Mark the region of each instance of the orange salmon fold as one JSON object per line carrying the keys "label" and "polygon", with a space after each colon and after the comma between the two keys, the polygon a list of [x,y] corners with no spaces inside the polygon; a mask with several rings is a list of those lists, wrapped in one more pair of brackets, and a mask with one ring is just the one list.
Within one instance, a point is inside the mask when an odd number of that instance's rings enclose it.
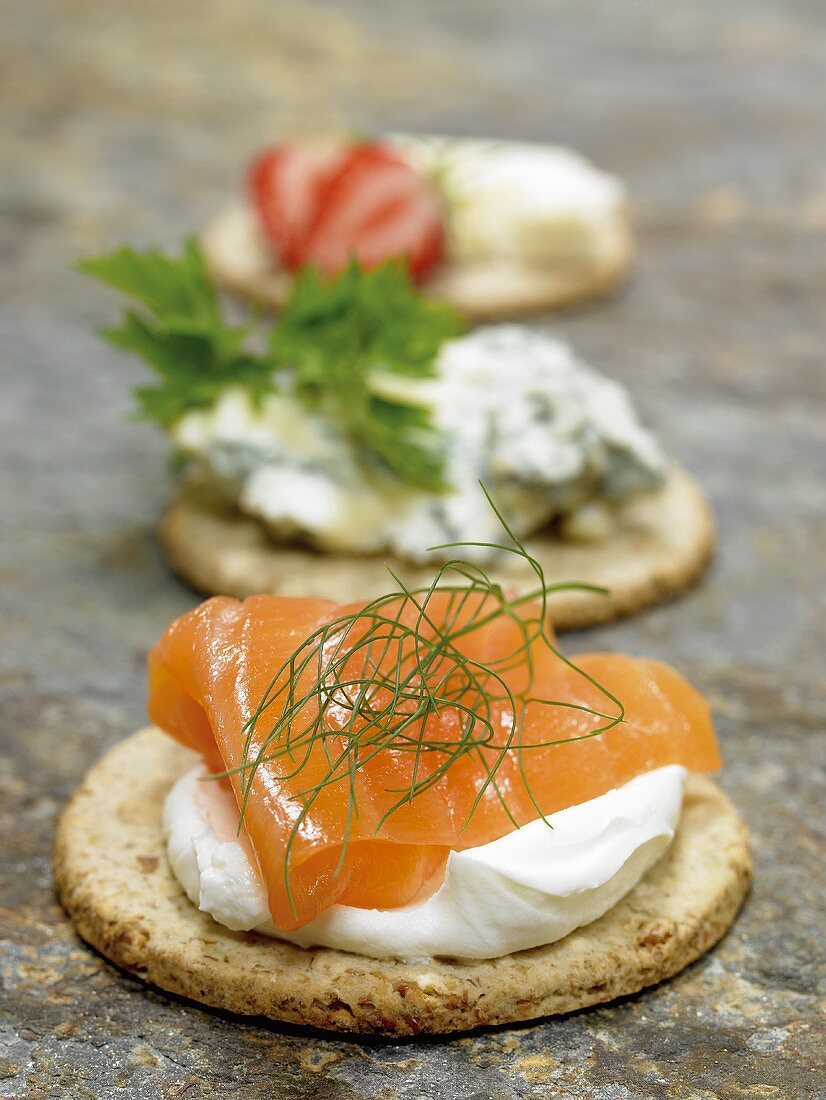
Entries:
{"label": "orange salmon fold", "polygon": [[[500,669],[486,714],[488,743],[455,753],[467,735],[467,684],[446,659],[431,665],[432,678],[454,703],[440,706],[379,751],[360,750],[354,768],[352,729],[371,725],[362,716],[353,728],[347,693],[363,671],[364,651],[353,657],[363,626],[356,620],[342,647],[341,690],[320,709],[313,664],[292,680],[295,689],[292,728],[324,730],[325,736],[297,742],[292,754],[285,749],[286,725],[263,753],[250,787],[242,821],[267,889],[273,922],[284,931],[297,929],[336,903],[367,908],[391,908],[409,903],[443,870],[449,851],[485,844],[540,816],[592,799],[646,772],[671,763],[696,771],[715,771],[722,763],[706,700],[674,670],[661,662],[606,653],[579,656],[574,669],[539,637],[525,644],[524,623],[538,613],[536,605],[526,605],[515,615],[489,614],[492,597],[476,594],[458,616],[476,615],[476,624],[455,643],[484,689],[494,682],[485,678],[485,666]],[[240,808],[245,773],[237,769],[255,759],[282,715],[289,669],[272,685],[277,672],[308,637],[342,615],[355,615],[361,610],[314,598],[255,596],[242,601],[216,596],[173,622],[150,652],[148,712],[153,723],[180,743],[202,754],[213,772],[227,772]],[[456,601],[438,589],[428,597],[424,619],[405,604],[399,621],[415,625],[425,643],[435,637],[446,620],[457,623]],[[411,670],[419,654],[414,645],[403,651],[386,642],[370,653],[385,670]],[[380,735],[390,694],[383,686],[372,701],[381,718],[370,731]],[[620,713],[612,695],[624,705],[624,721],[590,738],[605,722]],[[513,698],[524,708],[514,737]],[[345,761],[330,783],[330,759]],[[272,701],[249,726],[265,697]],[[405,802],[405,792],[418,783],[417,795]],[[513,696],[502,698],[502,683]]]}

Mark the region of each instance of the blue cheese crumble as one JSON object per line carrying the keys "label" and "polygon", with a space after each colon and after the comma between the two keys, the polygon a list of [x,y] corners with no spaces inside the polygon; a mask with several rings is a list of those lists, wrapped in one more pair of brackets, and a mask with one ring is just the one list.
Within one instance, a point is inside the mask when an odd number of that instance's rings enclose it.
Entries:
{"label": "blue cheese crumble", "polygon": [[[288,393],[270,394],[257,409],[242,388],[227,389],[212,408],[186,413],[172,429],[173,442],[192,460],[197,471],[229,492],[239,509],[263,522],[277,541],[303,541],[325,551],[359,554],[390,553],[412,561],[424,561],[431,546],[450,541],[501,542],[501,526],[481,493],[481,480],[519,537],[526,537],[557,519],[563,536],[590,539],[609,536],[614,505],[664,483],[667,461],[652,435],[641,425],[625,389],[580,361],[566,343],[539,331],[509,324],[480,328],[442,346],[435,379],[405,382],[405,392],[429,407],[446,444],[446,492],[434,493],[408,486],[381,467],[367,465],[344,431]],[[496,553],[482,546],[474,554],[481,563]]]}

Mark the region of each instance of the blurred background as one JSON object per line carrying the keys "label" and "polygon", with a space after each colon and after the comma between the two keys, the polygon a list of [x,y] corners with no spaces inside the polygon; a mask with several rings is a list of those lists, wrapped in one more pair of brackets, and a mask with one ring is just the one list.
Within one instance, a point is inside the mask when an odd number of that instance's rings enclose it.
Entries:
{"label": "blurred background", "polygon": [[[99,344],[92,329],[116,315],[113,296],[71,271],[75,258],[123,242],[177,244],[238,195],[250,156],[264,144],[305,127],[393,128],[556,141],[572,145],[628,183],[638,238],[638,257],[630,286],[616,298],[553,321],[597,367],[629,384],[636,401],[675,455],[696,473],[717,503],[723,538],[714,610],[697,601],[661,611],[671,644],[695,646],[691,614],[713,627],[698,658],[712,664],[737,652],[756,665],[813,668],[815,608],[799,574],[822,535],[822,469],[817,461],[824,384],[822,304],[826,287],[826,117],[823,101],[826,13],[815,0],[767,0],[720,9],[711,1],[678,8],[633,0],[614,0],[593,9],[573,2],[313,3],[213,0],[109,5],[98,0],[7,0],[3,13],[2,314],[2,490],[0,513],[16,537],[11,545],[19,613],[29,619],[29,602],[76,571],[97,569],[101,548],[136,559],[154,554],[149,528],[168,495],[165,441],[147,425],[126,425],[130,390],[145,369]],[[134,594],[116,568],[82,577],[101,597],[90,602],[102,621],[88,643],[107,653],[113,606],[132,600],[147,615],[147,576],[136,573]],[[78,670],[61,631],[38,631],[37,654],[47,647],[49,676],[75,686]],[[81,628],[72,590],[62,587],[49,615],[65,615],[68,634]],[[122,627],[139,654],[150,635],[128,617]],[[176,594],[159,587],[160,627]],[[61,538],[62,579],[56,578],[53,536]],[[92,687],[114,671],[104,662],[92,670]],[[758,539],[743,521],[765,524]]]}
{"label": "blurred background", "polygon": [[[0,726],[4,756],[0,778],[0,976],[5,976],[5,1030],[0,1030],[0,1095],[179,1096],[269,1096],[276,1066],[281,1096],[718,1097],[814,1095],[817,1051],[810,996],[817,976],[817,837],[823,802],[813,765],[826,708],[822,676],[824,602],[818,570],[826,556],[824,310],[826,279],[826,10],[820,0],[754,0],[749,3],[540,0],[269,2],[265,0],[4,0],[0,33],[0,257]],[[148,426],[127,423],[131,388],[144,372],[97,341],[93,329],[113,316],[112,297],[71,270],[74,258],[122,242],[171,244],[200,228],[238,192],[250,154],[281,135],[331,126],[525,138],[570,144],[628,183],[639,253],[630,286],[610,301],[550,322],[602,370],[629,384],[636,402],[675,456],[694,472],[713,500],[721,535],[717,564],[698,592],[628,622],[573,639],[573,648],[623,648],[672,660],[713,698],[728,760],[724,781],[749,819],[758,856],[757,885],[745,916],[724,946],[679,983],[635,1002],[518,1032],[511,1044],[494,1034],[443,1047],[381,1048],[313,1040],[233,1023],[137,990],[76,943],[52,897],[49,863],[52,823],[60,805],[98,752],[143,722],[145,650],[169,620],[196,600],[162,564],[151,530],[171,490],[165,441]]]}

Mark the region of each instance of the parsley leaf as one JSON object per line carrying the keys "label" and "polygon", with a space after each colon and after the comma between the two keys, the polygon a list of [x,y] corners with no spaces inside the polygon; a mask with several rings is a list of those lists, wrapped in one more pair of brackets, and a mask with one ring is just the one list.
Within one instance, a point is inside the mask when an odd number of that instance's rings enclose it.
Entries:
{"label": "parsley leaf", "polygon": [[463,331],[460,319],[449,307],[431,302],[417,293],[403,265],[391,262],[366,272],[354,261],[332,281],[309,268],[296,275],[291,297],[261,351],[250,350],[251,327],[228,324],[197,244],[189,240],[181,257],[173,258],[151,249],[142,253],[123,247],[110,255],[81,261],[79,269],[140,301],[144,312],[127,311],[120,325],[101,332],[114,346],[141,357],[160,378],[156,385],[137,388],[136,395],[142,415],[168,428],[189,409],[209,407],[228,386],[244,386],[257,403],[265,393],[285,387],[321,415],[330,418],[349,435],[365,457],[411,485],[436,492],[444,488],[445,440],[432,421],[430,408],[411,389],[410,382],[434,377],[436,358],[443,342]]}
{"label": "parsley leaf", "polygon": [[462,332],[461,320],[451,308],[428,300],[416,293],[402,264],[390,262],[366,272],[354,261],[334,281],[326,280],[311,268],[299,273],[293,291],[270,343],[277,365],[291,370],[294,390],[309,403],[341,424],[360,448],[407,482],[428,490],[443,490],[444,440],[432,422],[429,408],[397,382],[435,377],[435,363],[442,342]]}
{"label": "parsley leaf", "polygon": [[140,387],[134,392],[142,415],[168,428],[189,409],[209,407],[228,385],[244,385],[257,401],[269,388],[273,366],[269,357],[252,354],[244,348],[250,329],[227,325],[197,243],[188,240],[182,256],[176,260],[152,249],[141,253],[124,247],[107,256],[87,259],[77,264],[80,270],[137,299],[145,306],[145,316],[128,310],[119,326],[102,330],[101,336],[119,349],[136,354],[146,362],[160,378],[159,385]]}

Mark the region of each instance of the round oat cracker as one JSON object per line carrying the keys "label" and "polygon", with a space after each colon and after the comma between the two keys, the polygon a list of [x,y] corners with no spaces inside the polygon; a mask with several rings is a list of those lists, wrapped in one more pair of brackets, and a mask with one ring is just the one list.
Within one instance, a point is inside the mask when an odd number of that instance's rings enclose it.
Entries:
{"label": "round oat cracker", "polygon": [[[607,540],[591,543],[568,541],[543,533],[526,540],[526,548],[541,562],[548,584],[575,581],[609,588],[609,595],[567,590],[548,597],[555,628],[560,631],[590,626],[630,615],[682,592],[698,578],[710,560],[714,545],[714,530],[710,510],[700,488],[688,474],[676,467],[663,488],[628,501],[620,510],[617,530]],[[194,490],[184,488],[166,511],[159,528],[160,539],[173,566],[180,576],[199,592],[243,597],[264,593],[325,597],[343,603],[376,598],[394,587],[387,564],[412,587],[432,584],[434,565],[416,566],[391,557],[329,554],[274,542],[258,520],[208,502]],[[510,588],[526,590],[536,587],[536,577],[523,560],[510,555],[503,564],[486,570],[492,579]]]}
{"label": "round oat cracker", "polygon": [[163,803],[172,782],[194,761],[194,755],[151,727],[122,741],[93,766],[63,812],[57,830],[54,865],[58,895],[81,936],[113,962],[161,989],[231,1012],[324,1029],[399,1036],[460,1031],[568,1012],[627,995],[673,976],[710,948],[730,927],[748,890],[751,868],[746,827],[723,792],[707,777],[689,776],[681,823],[672,846],[629,894],[603,917],[556,943],[491,960],[466,962],[444,959],[415,963],[373,959],[325,948],[305,949],[252,933],[230,932],[191,905],[167,864],[161,823]]}
{"label": "round oat cracker", "polygon": [[[449,264],[422,285],[422,291],[430,297],[447,302],[473,321],[493,321],[569,308],[612,292],[627,276],[633,256],[632,236],[627,212],[618,210],[615,220],[606,230],[599,255],[590,261],[555,269],[534,267],[500,260],[486,262]],[[291,275],[278,266],[257,228],[252,209],[240,204],[227,209],[210,223],[201,235],[200,242],[209,271],[218,286],[239,297],[276,309],[287,300],[291,286]]]}

